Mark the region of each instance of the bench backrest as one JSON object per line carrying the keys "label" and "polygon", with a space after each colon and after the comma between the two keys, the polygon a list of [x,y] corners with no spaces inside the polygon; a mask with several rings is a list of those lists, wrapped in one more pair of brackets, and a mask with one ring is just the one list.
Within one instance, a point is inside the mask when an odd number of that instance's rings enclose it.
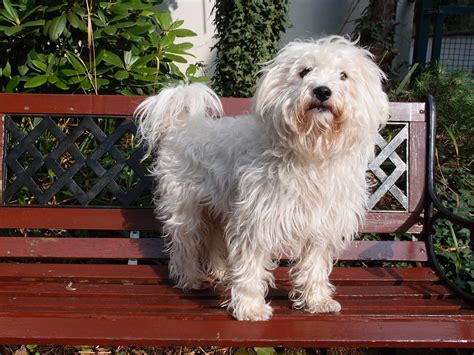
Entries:
{"label": "bench backrest", "polygon": [[[150,189],[152,182],[141,159],[144,153],[133,138],[137,129],[131,115],[144,97],[19,94],[0,94],[0,229],[108,230],[159,230],[150,202]],[[423,211],[425,207],[426,165],[426,138],[427,126],[424,103],[391,103],[389,125],[378,138],[376,159],[369,165],[370,177],[374,185],[370,200],[371,208],[360,233],[423,233]],[[134,240],[104,237],[99,240],[72,238],[35,239],[33,247],[28,237],[23,241],[11,237],[1,238],[0,258],[11,257],[146,259],[161,256],[152,239]],[[360,241],[344,255],[343,259],[371,259],[375,255],[384,259],[422,261],[427,260],[423,242],[396,242],[381,244]],[[225,115],[236,115],[249,113],[251,105],[250,99],[222,98]]]}

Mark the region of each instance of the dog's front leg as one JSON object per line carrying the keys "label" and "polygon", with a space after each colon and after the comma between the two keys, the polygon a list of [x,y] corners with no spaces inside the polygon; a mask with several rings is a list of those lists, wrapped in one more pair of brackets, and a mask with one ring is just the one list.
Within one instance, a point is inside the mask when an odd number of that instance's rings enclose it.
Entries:
{"label": "dog's front leg", "polygon": [[247,240],[241,240],[233,240],[229,245],[228,263],[229,267],[229,287],[231,298],[227,305],[230,312],[239,320],[261,321],[269,319],[272,315],[272,308],[265,300],[269,285],[274,286],[274,280],[272,272],[270,270],[273,266],[270,253],[259,247],[254,246]]}
{"label": "dog's front leg", "polygon": [[292,280],[293,288],[289,295],[292,300],[295,308],[302,309],[312,313],[318,313],[339,312],[341,308],[341,304],[332,298],[334,287],[330,284],[329,275],[331,273],[333,264],[333,254],[330,247],[314,244],[309,242],[304,248],[301,254],[292,267],[290,271],[290,276]]}

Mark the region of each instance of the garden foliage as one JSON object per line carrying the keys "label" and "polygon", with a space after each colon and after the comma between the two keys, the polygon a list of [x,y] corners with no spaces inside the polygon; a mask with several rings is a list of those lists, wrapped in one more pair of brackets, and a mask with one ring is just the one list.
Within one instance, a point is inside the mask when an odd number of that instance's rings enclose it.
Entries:
{"label": "garden foliage", "polygon": [[182,27],[183,20],[173,21],[169,11],[159,11],[156,7],[162,0],[121,0],[110,2],[101,1],[25,0],[12,1],[3,0],[3,5],[0,9],[0,90],[4,92],[63,92],[97,94],[150,94],[156,92],[163,83],[188,78],[192,80],[204,80],[197,76],[197,69],[195,65],[188,65],[184,74],[175,63],[186,63],[191,55],[188,51],[193,44],[183,41],[188,37],[196,36],[195,33]]}
{"label": "garden foliage", "polygon": [[216,0],[214,8],[216,32],[217,43],[214,47],[217,51],[215,73],[213,79],[213,87],[221,96],[246,97],[251,97],[254,92],[258,74],[262,64],[273,58],[280,45],[280,37],[288,24],[288,0],[281,1],[263,0],[250,2],[241,0]]}
{"label": "garden foliage", "polygon": [[[424,101],[426,96],[430,94],[434,96],[436,103],[438,127],[437,133],[437,162],[436,171],[437,191],[445,204],[455,213],[466,218],[473,218],[474,204],[474,180],[473,167],[474,141],[471,137],[474,133],[474,83],[469,73],[444,71],[441,66],[434,66],[426,69],[419,74],[410,89],[399,88],[393,91],[392,100],[417,101]],[[446,221],[439,221],[435,227],[436,233],[434,238],[437,254],[446,272],[452,280],[469,292],[474,293],[474,256],[472,252],[472,242],[467,229],[457,228]]]}

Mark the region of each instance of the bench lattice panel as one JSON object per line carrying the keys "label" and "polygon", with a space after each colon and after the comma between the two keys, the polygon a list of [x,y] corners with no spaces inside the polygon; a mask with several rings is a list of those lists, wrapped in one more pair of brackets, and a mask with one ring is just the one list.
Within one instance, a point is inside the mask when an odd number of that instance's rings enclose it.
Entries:
{"label": "bench lattice panel", "polygon": [[[369,165],[369,170],[376,179],[377,183],[373,186],[373,190],[368,203],[369,209],[387,209],[408,210],[408,199],[407,195],[408,185],[407,181],[408,169],[407,164],[408,124],[390,124],[387,129],[377,136],[376,145],[379,151],[374,159]],[[394,165],[392,171],[385,165]],[[384,135],[389,137],[384,139]]]}
{"label": "bench lattice panel", "polygon": [[[125,206],[134,206],[142,204],[146,193],[150,189],[151,181],[146,169],[140,162],[144,152],[134,141],[136,126],[132,120],[115,118],[102,119],[90,117],[72,118],[56,118],[45,116],[32,118],[20,117],[7,117],[5,124],[8,150],[5,159],[7,170],[7,184],[4,194],[4,203],[17,203],[20,195],[29,195],[29,203],[44,205],[54,203],[58,194],[62,194],[61,202],[81,206],[100,204],[97,200],[104,199],[109,203]],[[49,145],[54,144],[54,148],[41,148],[44,144]],[[122,143],[124,139],[129,140],[125,150]],[[101,127],[109,129],[107,135]],[[86,152],[87,144],[93,148]],[[34,128],[28,129],[29,123]]]}
{"label": "bench lattice panel", "polygon": [[[5,157],[7,182],[3,202],[10,204],[25,203],[42,205],[53,204],[91,206],[98,205],[149,206],[151,201],[150,190],[152,179],[148,175],[145,164],[140,162],[144,152],[137,144],[135,140],[136,127],[134,121],[128,118],[101,118],[89,116],[67,118],[47,116],[39,117],[8,116],[5,121],[7,153]],[[373,188],[368,207],[377,210],[408,210],[406,169],[408,125],[392,124],[377,137],[378,154],[369,167],[372,178]],[[45,144],[54,144],[54,147],[41,147]],[[27,201],[22,200],[22,196],[27,196]],[[87,143],[93,148],[87,150]]]}

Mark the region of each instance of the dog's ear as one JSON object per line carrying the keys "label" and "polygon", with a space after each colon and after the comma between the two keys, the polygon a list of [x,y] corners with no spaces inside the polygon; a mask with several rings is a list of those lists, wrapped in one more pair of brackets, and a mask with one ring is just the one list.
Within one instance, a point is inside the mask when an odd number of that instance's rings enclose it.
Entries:
{"label": "dog's ear", "polygon": [[373,56],[367,50],[360,48],[361,54],[361,62],[359,67],[362,80],[359,84],[363,86],[361,93],[363,100],[369,109],[369,114],[372,115],[371,120],[378,124],[379,128],[383,128],[387,123],[389,116],[389,102],[388,97],[383,88],[383,82],[387,80],[386,75],[373,60]]}

